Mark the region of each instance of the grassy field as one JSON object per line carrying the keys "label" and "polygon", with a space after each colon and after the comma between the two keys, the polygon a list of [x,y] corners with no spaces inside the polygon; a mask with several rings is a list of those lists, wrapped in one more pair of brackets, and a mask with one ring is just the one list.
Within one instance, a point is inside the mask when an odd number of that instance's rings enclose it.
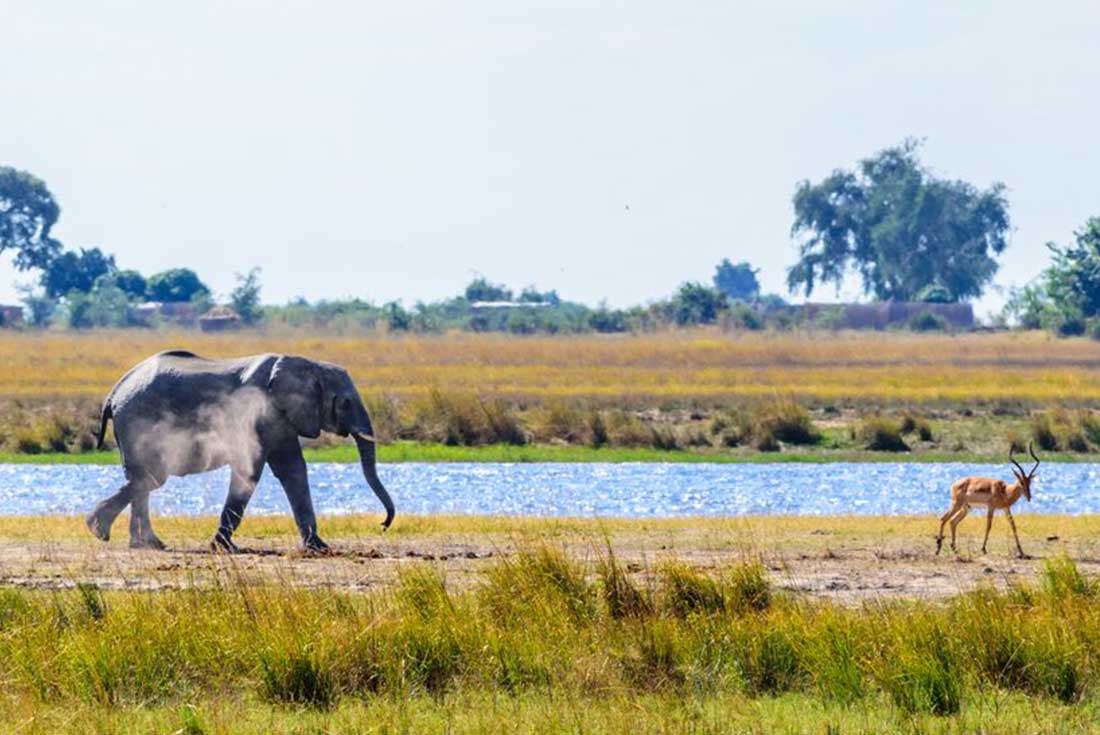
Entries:
{"label": "grassy field", "polygon": [[[932,557],[931,518],[767,518],[645,521],[414,516],[383,538],[366,531],[377,520],[352,516],[322,519],[339,555],[321,558],[293,554],[291,523],[285,518],[248,518],[242,528],[256,551],[232,558],[195,553],[214,525],[213,519],[159,518],[159,530],[177,551],[136,553],[90,541],[77,518],[0,518],[0,555],[9,574],[0,582],[0,718],[9,732],[28,733],[481,733],[772,733],[1087,733],[1100,729],[1100,596],[1096,517],[1021,516],[1024,547],[1045,559],[1021,561],[1007,557],[1008,537],[999,532],[989,557],[972,555],[967,540],[979,530],[965,527],[962,557]],[[888,586],[851,596],[830,585],[806,588],[817,567],[854,581],[862,571],[894,582],[918,568],[926,580],[952,579],[930,594]],[[160,579],[161,586],[111,588],[111,570],[122,579]]]}
{"label": "grassy field", "polygon": [[[1100,347],[1088,340],[1055,340],[1044,334],[922,335],[882,333],[729,334],[707,331],[612,337],[521,337],[494,335],[363,337],[141,332],[132,331],[79,334],[0,333],[0,450],[6,456],[90,451],[100,402],[118,376],[140,359],[166,347],[186,347],[212,357],[273,351],[298,353],[347,365],[364,393],[380,435],[392,442],[388,461],[424,460],[579,461],[602,458],[614,461],[689,460],[701,455],[712,460],[757,461],[780,456],[811,461],[862,459],[884,449],[926,459],[1001,458],[1011,442],[1021,446],[1034,437],[1044,452],[1087,453],[1100,449],[1099,381]],[[322,449],[332,438],[310,445]]]}
{"label": "grassy field", "polygon": [[713,404],[738,399],[783,395],[813,402],[849,404],[1024,402],[1042,405],[1052,402],[1071,404],[1100,400],[1100,384],[1093,373],[1100,364],[1100,347],[1088,340],[1056,340],[1043,333],[940,336],[885,333],[732,334],[701,331],[613,337],[529,337],[459,334],[447,336],[312,337],[253,334],[212,335],[131,331],[80,334],[0,333],[0,396],[12,398],[75,396],[100,399],[127,368],[156,351],[177,346],[215,357],[271,352],[301,354],[347,366],[365,393],[407,398],[427,395],[435,387],[534,402],[551,398],[605,400],[617,407],[628,403],[644,408],[669,405]]}

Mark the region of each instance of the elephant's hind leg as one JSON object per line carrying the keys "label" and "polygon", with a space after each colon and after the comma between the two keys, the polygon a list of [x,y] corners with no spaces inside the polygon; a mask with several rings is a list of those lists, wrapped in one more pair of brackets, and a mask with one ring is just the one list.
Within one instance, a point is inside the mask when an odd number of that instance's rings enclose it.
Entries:
{"label": "elephant's hind leg", "polygon": [[240,524],[249,501],[261,476],[263,465],[262,462],[257,468],[245,473],[232,469],[230,485],[225,504],[220,519],[218,529],[211,544],[212,548],[216,551],[225,551],[233,554],[239,550],[232,540],[232,536]]}
{"label": "elephant's hind leg", "polygon": [[[146,498],[151,489],[161,485],[150,478],[137,479],[131,479],[114,494],[100,502],[85,518],[86,525],[95,536],[104,541],[108,541],[110,537],[110,529],[118,515],[138,496],[144,493]],[[131,520],[131,533],[133,529],[133,524]]]}
{"label": "elephant's hind leg", "polygon": [[129,544],[131,548],[138,548],[162,550],[167,546],[157,537],[152,528],[149,512],[149,496],[152,490],[161,485],[157,484],[153,487],[144,486],[134,490],[132,495],[129,527],[130,537]]}

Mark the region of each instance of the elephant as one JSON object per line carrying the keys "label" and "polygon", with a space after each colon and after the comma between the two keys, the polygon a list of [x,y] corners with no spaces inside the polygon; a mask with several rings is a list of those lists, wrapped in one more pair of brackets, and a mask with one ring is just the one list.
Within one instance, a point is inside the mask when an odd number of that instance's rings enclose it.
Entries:
{"label": "elephant", "polygon": [[86,516],[88,530],[103,541],[109,540],[111,524],[126,506],[130,505],[130,547],[164,549],[165,545],[152,530],[149,513],[149,494],[172,476],[184,476],[229,466],[231,471],[228,493],[211,546],[214,551],[239,552],[232,539],[264,469],[267,464],[284,487],[305,550],[322,552],[329,548],[318,533],[300,437],[316,438],[324,431],[355,438],[365,479],[387,511],[382,530],[388,529],[395,515],[394,504],[376,472],[376,442],[370,418],[348,372],[340,366],[292,355],[264,354],[232,359],[208,359],[178,348],[153,355],[129,370],[117,383],[103,402],[97,444],[103,448],[108,422],[112,422],[127,482]]}

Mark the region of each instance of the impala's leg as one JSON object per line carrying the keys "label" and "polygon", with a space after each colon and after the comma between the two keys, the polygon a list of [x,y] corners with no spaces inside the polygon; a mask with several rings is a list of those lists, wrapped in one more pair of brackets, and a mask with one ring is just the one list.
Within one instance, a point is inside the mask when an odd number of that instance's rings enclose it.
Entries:
{"label": "impala's leg", "polygon": [[1019,558],[1025,558],[1026,556],[1021,547],[1016,527],[1014,522],[1014,518],[1011,512],[1010,508],[1005,508],[1005,512],[1013,533],[1017,548]]}
{"label": "impala's leg", "polygon": [[959,510],[959,504],[955,503],[944,515],[940,516],[940,522],[941,521],[938,534],[936,541],[936,554],[938,555],[942,549],[942,544],[944,537],[944,530],[947,523]]}
{"label": "impala's leg", "polygon": [[987,545],[995,510],[992,506],[988,508],[987,516],[984,539],[983,538],[982,552],[983,554],[987,552]]}
{"label": "impala's leg", "polygon": [[964,504],[956,514],[950,519],[951,537],[951,550],[957,552],[956,539],[956,532],[958,524],[965,518],[969,511],[970,507]]}

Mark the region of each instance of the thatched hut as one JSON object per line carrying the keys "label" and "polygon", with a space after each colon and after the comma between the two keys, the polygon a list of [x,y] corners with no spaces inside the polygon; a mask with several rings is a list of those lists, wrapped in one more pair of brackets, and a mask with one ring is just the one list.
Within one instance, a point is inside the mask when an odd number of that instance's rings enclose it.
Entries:
{"label": "thatched hut", "polygon": [[239,329],[242,323],[240,316],[231,307],[224,305],[216,305],[200,317],[199,322],[202,332],[212,332],[229,331]]}

